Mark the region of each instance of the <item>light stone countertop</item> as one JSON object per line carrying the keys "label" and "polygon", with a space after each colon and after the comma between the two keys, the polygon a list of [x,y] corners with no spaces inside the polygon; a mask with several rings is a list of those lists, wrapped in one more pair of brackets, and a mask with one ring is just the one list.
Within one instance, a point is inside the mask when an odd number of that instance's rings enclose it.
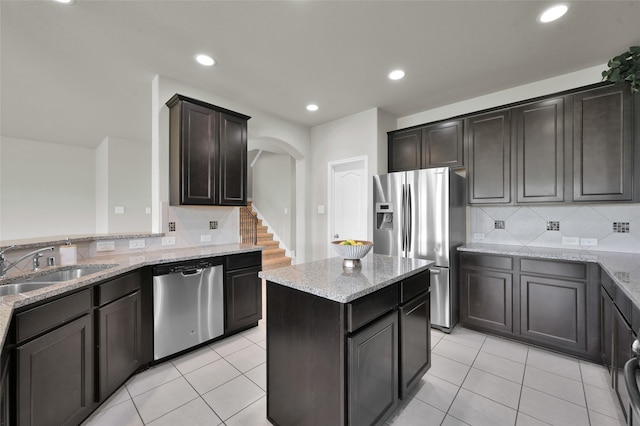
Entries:
{"label": "light stone countertop", "polygon": [[428,260],[393,257],[370,253],[361,260],[362,267],[360,271],[343,269],[343,258],[337,257],[266,271],[260,272],[259,276],[264,279],[285,286],[341,303],[347,303],[399,281],[407,277],[428,269],[433,262]]}
{"label": "light stone countertop", "polygon": [[[25,293],[0,297],[0,345],[4,345],[9,325],[14,309],[22,307],[81,288],[86,287],[98,282],[147,266],[180,261],[245,253],[264,250],[263,246],[243,244],[227,244],[187,248],[158,250],[108,256],[97,256],[78,263],[78,265],[110,265],[98,272],[75,279],[61,282],[39,289]],[[9,274],[7,278],[0,281],[0,285],[14,282],[60,270],[69,269],[63,265],[54,267],[43,267],[38,273],[29,273]]]}
{"label": "light stone countertop", "polygon": [[529,257],[553,260],[591,262],[599,264],[611,277],[615,282],[629,297],[636,306],[640,309],[640,254],[616,252],[591,251],[510,245],[481,244],[475,243],[459,246],[457,251],[490,254]]}

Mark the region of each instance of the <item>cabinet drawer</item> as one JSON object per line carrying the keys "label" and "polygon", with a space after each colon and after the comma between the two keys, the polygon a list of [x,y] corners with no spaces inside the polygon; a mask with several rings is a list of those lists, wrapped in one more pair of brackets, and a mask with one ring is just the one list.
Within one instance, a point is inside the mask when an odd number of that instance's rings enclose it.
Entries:
{"label": "cabinet drawer", "polygon": [[404,280],[400,283],[400,303],[404,303],[411,300],[418,295],[427,291],[430,287],[430,272],[426,271],[413,276],[408,278]]}
{"label": "cabinet drawer", "polygon": [[608,274],[608,273],[601,269],[601,276],[600,280],[602,286],[606,291],[611,298],[614,299],[617,291],[617,287],[613,281],[613,280]]}
{"label": "cabinet drawer", "polygon": [[394,284],[384,289],[380,290],[348,304],[347,307],[347,331],[352,332],[360,327],[382,315],[383,314],[396,308],[398,304],[398,284]]}
{"label": "cabinet drawer", "polygon": [[101,306],[135,291],[140,289],[141,282],[140,284],[141,277],[139,273],[132,273],[109,281],[97,286],[96,289],[96,301],[98,306]]}
{"label": "cabinet drawer", "polygon": [[260,251],[255,252],[226,256],[226,262],[227,270],[239,269],[257,266],[261,266],[262,262],[262,252]]}
{"label": "cabinet drawer", "polygon": [[509,257],[489,255],[464,255],[462,262],[462,267],[477,267],[508,270],[513,270],[513,258]]}
{"label": "cabinet drawer", "polygon": [[521,259],[521,272],[530,272],[540,274],[559,276],[586,280],[586,264],[578,263],[555,261],[526,259]]}
{"label": "cabinet drawer", "polygon": [[72,319],[78,316],[91,308],[91,290],[87,289],[78,293],[56,300],[18,314],[16,316],[16,330],[18,342],[28,339],[38,334]]}

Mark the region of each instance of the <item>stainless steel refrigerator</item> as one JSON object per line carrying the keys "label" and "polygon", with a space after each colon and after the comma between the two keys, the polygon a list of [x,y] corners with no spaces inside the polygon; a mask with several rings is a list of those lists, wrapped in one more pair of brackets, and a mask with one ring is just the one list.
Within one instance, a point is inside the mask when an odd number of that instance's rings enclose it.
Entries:
{"label": "stainless steel refrigerator", "polygon": [[374,210],[374,253],[395,256],[429,259],[436,263],[431,268],[431,322],[434,327],[449,333],[459,320],[459,305],[458,260],[457,247],[465,242],[466,234],[465,192],[465,179],[447,168],[435,168],[373,176]]}

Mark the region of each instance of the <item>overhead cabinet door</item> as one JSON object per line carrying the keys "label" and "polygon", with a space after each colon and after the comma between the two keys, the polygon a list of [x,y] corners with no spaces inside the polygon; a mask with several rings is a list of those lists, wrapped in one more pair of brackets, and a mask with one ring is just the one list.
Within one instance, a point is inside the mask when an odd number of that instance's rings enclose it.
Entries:
{"label": "overhead cabinet door", "polygon": [[633,195],[632,188],[633,171],[632,100],[628,85],[615,85],[608,87],[595,89],[574,95],[574,201],[611,201],[631,200]]}
{"label": "overhead cabinet door", "polygon": [[466,119],[465,128],[468,150],[467,156],[469,169],[468,178],[469,191],[468,189],[469,204],[496,203],[502,204],[511,202],[511,178],[510,155],[511,151],[510,124],[510,110],[502,110],[495,112],[474,116]]}
{"label": "overhead cabinet door", "polygon": [[516,167],[517,171],[517,202],[555,202],[564,200],[564,98],[557,98],[525,105],[514,109],[513,114],[517,155]]}

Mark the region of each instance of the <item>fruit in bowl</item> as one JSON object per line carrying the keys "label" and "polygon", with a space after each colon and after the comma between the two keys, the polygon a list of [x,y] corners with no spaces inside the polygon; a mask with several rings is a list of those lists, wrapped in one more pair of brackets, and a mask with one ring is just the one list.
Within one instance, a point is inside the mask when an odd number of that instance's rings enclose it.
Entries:
{"label": "fruit in bowl", "polygon": [[338,240],[331,242],[337,254],[341,257],[345,259],[360,259],[367,255],[373,246],[373,243],[369,241],[348,239],[349,240]]}

